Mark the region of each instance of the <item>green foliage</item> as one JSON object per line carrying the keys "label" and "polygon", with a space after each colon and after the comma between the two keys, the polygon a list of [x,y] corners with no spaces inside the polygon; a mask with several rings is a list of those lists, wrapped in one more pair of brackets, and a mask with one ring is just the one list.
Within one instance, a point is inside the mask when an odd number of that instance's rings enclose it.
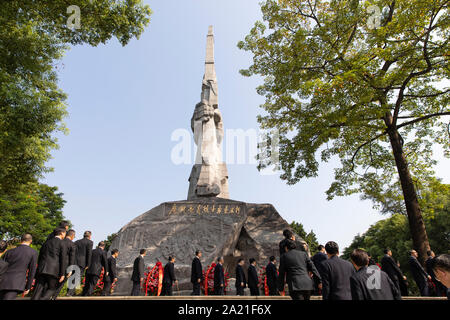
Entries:
{"label": "green foliage", "polygon": [[[50,151],[57,147],[57,140],[51,135],[57,131],[67,131],[62,121],[66,114],[66,96],[58,87],[55,66],[70,44],[87,44],[95,46],[101,43],[105,43],[114,36],[125,46],[132,37],[139,37],[148,23],[151,10],[139,0],[114,1],[108,0],[39,1],[29,0],[2,1],[0,15],[0,90],[0,194],[20,192],[22,186],[39,178],[52,169],[45,167],[45,163],[50,157]],[[81,13],[81,29],[69,29],[66,23],[72,14],[67,13],[67,8],[71,5],[79,6]]]}
{"label": "green foliage", "polygon": [[47,237],[60,222],[64,218],[62,212],[65,202],[62,197],[62,193],[58,193],[56,187],[50,187],[44,184],[32,183],[23,186],[21,190],[13,195],[0,195],[0,239],[12,241],[19,239],[23,233],[31,233],[33,237],[33,245],[38,249],[43,243]]}
{"label": "green foliage", "polygon": [[304,226],[300,223],[293,221],[290,225],[294,232],[300,236],[303,240],[305,240],[308,245],[310,249],[310,253],[313,255],[317,252],[317,248],[319,244],[317,240],[317,238],[315,234],[312,229],[308,234],[305,230]]}
{"label": "green foliage", "polygon": [[106,240],[104,240],[105,244],[105,251],[107,252],[111,249],[118,249],[116,248],[111,248],[111,245],[113,241],[114,241],[118,234],[116,233],[112,233],[114,234],[108,235]]}
{"label": "green foliage", "polygon": [[[278,151],[282,173],[281,178],[293,185],[302,179],[317,176],[320,161],[326,162],[333,158],[340,158],[341,166],[335,169],[335,180],[327,191],[328,199],[358,193],[365,199],[371,199],[376,207],[386,213],[405,213],[402,189],[398,181],[397,166],[392,152],[388,132],[398,131],[403,142],[403,152],[417,187],[432,176],[434,164],[432,146],[441,144],[446,156],[450,155],[448,128],[443,118],[449,115],[449,89],[445,84],[450,72],[448,65],[450,19],[447,0],[424,1],[420,0],[378,0],[361,2],[352,0],[333,1],[313,0],[265,0],[261,5],[264,22],[258,22],[238,47],[253,54],[253,64],[246,70],[240,72],[245,76],[260,75],[265,81],[256,91],[267,99],[261,108],[266,112],[257,119],[263,129],[277,129],[280,133],[279,150],[262,150],[260,169],[272,165],[272,159],[264,155]],[[372,23],[374,16],[368,9],[373,4],[382,10],[379,26],[374,28]]]}

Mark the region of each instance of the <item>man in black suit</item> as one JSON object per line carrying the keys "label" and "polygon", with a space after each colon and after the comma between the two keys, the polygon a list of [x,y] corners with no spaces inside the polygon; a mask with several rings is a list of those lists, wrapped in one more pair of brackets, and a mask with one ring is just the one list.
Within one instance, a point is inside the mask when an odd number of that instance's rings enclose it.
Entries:
{"label": "man in black suit", "polygon": [[427,251],[427,255],[428,257],[425,263],[426,267],[426,271],[431,277],[435,288],[435,292],[436,296],[440,297],[446,294],[447,290],[448,289],[439,282],[436,278],[436,276],[432,267],[433,265],[433,260],[435,257],[435,253],[432,251]]}
{"label": "man in black suit", "polygon": [[76,249],[76,263],[79,267],[81,272],[81,276],[83,276],[91,261],[93,246],[93,242],[91,239],[92,233],[89,231],[85,231],[82,239],[75,241]]}
{"label": "man in black suit", "polygon": [[144,279],[145,266],[144,263],[144,257],[146,256],[146,252],[145,248],[140,250],[140,255],[134,260],[132,277],[131,278],[133,285],[132,289],[131,296],[140,296],[141,290],[141,284]]}
{"label": "man in black suit", "polygon": [[191,295],[198,296],[200,295],[200,291],[201,283],[203,280],[203,276],[202,265],[200,260],[202,256],[202,252],[198,249],[195,253],[195,256],[192,262],[191,275],[191,282],[193,285],[193,291]]}
{"label": "man in black suit", "polygon": [[313,289],[313,281],[309,275],[310,271],[320,284],[321,280],[320,275],[306,252],[297,250],[295,242],[287,240],[285,248],[285,254],[282,255],[280,259],[280,264],[278,280],[278,290],[283,292],[285,284],[285,278],[288,285],[290,295],[293,300],[309,300]]}
{"label": "man in black suit", "polygon": [[244,296],[244,290],[246,287],[247,282],[243,267],[244,267],[245,263],[244,258],[239,258],[238,261],[236,269],[236,281],[235,285],[236,289],[236,294],[239,296]]}
{"label": "man in black suit", "polygon": [[70,223],[68,221],[62,220],[64,221],[61,221],[57,228],[51,233],[48,236],[46,240],[48,240],[55,237],[56,236],[55,231],[56,229],[61,228],[66,230],[66,232],[68,231],[70,227]]}
{"label": "man in black suit", "polygon": [[410,270],[416,283],[419,288],[421,296],[429,296],[429,290],[427,280],[431,280],[431,276],[427,274],[423,267],[422,266],[417,259],[418,255],[418,253],[414,250],[410,250],[410,256],[408,260],[409,266],[410,266]]}
{"label": "man in black suit", "polygon": [[92,251],[92,255],[91,262],[89,266],[86,271],[86,279],[85,284],[82,295],[85,296],[91,296],[96,286],[101,275],[103,268],[104,277],[107,277],[109,272],[108,268],[107,259],[107,255],[105,250],[105,242],[101,241],[98,245],[96,249]]}
{"label": "man in black suit", "polygon": [[[326,260],[327,260],[327,256],[325,252],[325,248],[322,244],[317,247],[318,252],[312,257],[312,260],[322,279],[323,277],[323,269],[322,262]],[[319,284],[316,280],[314,284],[314,289],[316,294],[320,294],[320,291],[318,287]]]}
{"label": "man in black suit", "polygon": [[304,240],[300,239],[301,240],[297,240],[294,233],[290,230],[286,228],[283,232],[284,239],[279,243],[279,248],[280,256],[285,253],[285,249],[287,241],[290,240],[294,241],[296,245],[296,250],[302,251],[306,251],[308,245],[307,244]]}
{"label": "man in black suit", "polygon": [[62,243],[66,235],[66,230],[63,228],[57,228],[55,231],[55,237],[51,238],[44,243],[39,253],[37,274],[36,281],[36,287],[33,295],[32,300],[50,300],[54,295],[57,289],[58,284],[64,281],[67,266],[66,263],[67,247]]}
{"label": "man in black suit", "polygon": [[217,261],[218,262],[214,270],[214,294],[219,296],[224,295],[225,283],[224,269],[223,267],[224,259],[223,257],[219,257]]}
{"label": "man in black suit", "polygon": [[111,255],[107,260],[108,269],[109,273],[107,277],[106,275],[103,280],[104,284],[103,290],[102,293],[103,296],[110,296],[111,294],[111,288],[113,284],[117,281],[118,277],[116,264],[116,260],[119,254],[119,252],[116,248],[111,251]]}
{"label": "man in black suit", "polygon": [[368,254],[362,249],[355,249],[351,254],[351,261],[357,271],[350,279],[352,300],[401,300],[401,297],[399,289],[384,271],[380,270],[377,265],[369,267],[368,268],[369,260]]}
{"label": "man in black suit", "polygon": [[392,256],[392,252],[390,249],[386,249],[385,248],[384,253],[385,254],[381,260],[382,269],[389,277],[394,284],[398,289],[400,292],[400,281],[405,280],[406,280],[406,277],[405,277],[395,261],[394,260]]}
{"label": "man in black suit", "polygon": [[169,262],[165,265],[164,270],[162,289],[161,297],[162,296],[172,296],[173,294],[173,283],[178,284],[178,281],[175,276],[174,264],[175,262],[175,257],[171,256],[169,256]]}
{"label": "man in black suit", "polygon": [[2,260],[8,264],[8,268],[3,275],[3,279],[0,283],[0,300],[12,300],[16,299],[17,295],[22,293],[27,294],[31,288],[33,281],[35,277],[37,261],[38,256],[36,250],[30,248],[32,241],[32,236],[29,234],[24,234],[21,238],[21,244],[15,248],[9,250],[2,256]]}
{"label": "man in black suit", "polygon": [[266,267],[266,280],[269,291],[269,296],[274,296],[278,295],[277,284],[278,273],[276,265],[276,260],[275,256],[271,256],[268,264]]}
{"label": "man in black suit", "polygon": [[[73,241],[75,237],[75,231],[71,229],[67,232],[66,236],[63,240],[61,244],[65,246],[66,251],[66,255],[64,258],[65,262],[63,263],[68,267],[74,266],[76,261],[76,246],[74,242]],[[55,293],[52,298],[52,299],[56,299],[58,296],[64,285],[72,274],[72,272],[68,272],[66,269],[66,275],[64,281],[58,284],[57,289]],[[73,290],[68,289],[67,294],[68,296],[72,296],[74,292],[74,288]]]}
{"label": "man in black suit", "polygon": [[[2,259],[0,259],[0,283],[1,283],[3,275],[7,271],[8,267],[8,263]],[[2,257],[6,250],[8,245],[7,246],[7,242],[3,240],[1,240],[0,243],[0,258]]]}
{"label": "man in black suit", "polygon": [[259,296],[259,287],[258,274],[256,268],[256,261],[254,258],[250,258],[249,261],[250,264],[248,270],[248,286],[250,290],[250,294],[253,296]]}
{"label": "man in black suit", "polygon": [[[432,262],[431,267],[435,275],[437,280],[445,287],[450,289],[450,255],[448,254],[442,254],[437,257],[434,258]],[[450,291],[447,288],[447,298],[450,300]]]}
{"label": "man in black suit", "polygon": [[322,280],[322,294],[323,300],[352,300],[351,294],[350,278],[355,272],[353,265],[348,261],[339,258],[339,247],[337,243],[330,241],[325,246],[328,258],[328,259],[322,262],[324,274]]}

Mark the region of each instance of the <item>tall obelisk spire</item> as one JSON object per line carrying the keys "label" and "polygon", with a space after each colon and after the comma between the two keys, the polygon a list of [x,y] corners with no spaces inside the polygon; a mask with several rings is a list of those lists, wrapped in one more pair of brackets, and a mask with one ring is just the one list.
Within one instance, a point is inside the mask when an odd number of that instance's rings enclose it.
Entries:
{"label": "tall obelisk spire", "polygon": [[202,83],[201,101],[196,105],[193,116],[191,120],[191,126],[194,133],[194,139],[197,146],[197,150],[196,161],[192,169],[189,182],[188,200],[214,197],[229,198],[228,187],[228,176],[226,164],[222,160],[222,143],[224,132],[223,127],[222,116],[218,108],[218,89],[214,58],[214,42],[213,27],[210,25],[207,37],[207,42],[205,66],[205,72]]}
{"label": "tall obelisk spire", "polygon": [[206,100],[208,104],[215,108],[218,108],[218,89],[216,73],[215,69],[214,50],[214,39],[213,28],[214,27],[210,26],[208,31],[207,40],[206,54],[205,67],[205,72],[203,80],[203,85],[202,92],[201,101]]}

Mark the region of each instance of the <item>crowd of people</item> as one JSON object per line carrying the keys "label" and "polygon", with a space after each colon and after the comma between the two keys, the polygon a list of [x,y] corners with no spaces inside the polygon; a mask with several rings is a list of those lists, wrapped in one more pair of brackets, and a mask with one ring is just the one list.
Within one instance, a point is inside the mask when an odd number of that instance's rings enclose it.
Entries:
{"label": "crowd of people", "polygon": [[[275,256],[270,257],[265,269],[265,285],[270,296],[284,294],[287,285],[289,294],[293,300],[309,300],[312,294],[321,295],[324,300],[400,300],[402,296],[408,295],[407,279],[394,259],[391,250],[386,249],[380,265],[363,249],[354,249],[348,261],[339,257],[339,245],[331,240],[324,246],[320,245],[316,254],[311,258],[306,243],[298,241],[292,231],[286,229],[283,233],[284,238],[279,244],[280,256],[279,267]],[[66,283],[77,270],[86,277],[81,296],[92,296],[102,274],[104,282],[101,295],[110,295],[112,286],[118,279],[116,261],[120,252],[116,249],[111,249],[109,258],[102,240],[94,250],[91,231],[85,231],[82,239],[74,241],[76,232],[69,228],[69,222],[63,221],[48,237],[38,253],[31,247],[32,237],[29,233],[22,236],[20,245],[7,251],[7,243],[0,240],[0,300],[14,300],[19,294],[28,295],[34,284],[31,300],[47,300],[56,299]],[[430,296],[430,283],[436,296],[448,296],[448,288],[450,284],[450,255],[444,254],[437,257],[429,250],[425,270],[417,259],[419,254],[414,250],[410,250],[409,262],[410,270],[422,296]],[[251,296],[259,296],[262,288],[258,277],[257,262],[254,258],[249,258],[249,265],[245,273],[246,260],[238,258],[235,271],[235,283],[236,295],[243,296],[247,287]],[[140,296],[145,275],[145,263],[146,249],[141,249],[138,257],[134,260],[132,276],[132,296]],[[173,296],[173,287],[179,285],[175,273],[175,257],[170,256],[164,268],[161,295],[166,296]],[[191,273],[192,295],[201,295],[201,288],[204,278],[201,260],[202,256],[201,250],[197,250],[193,259]],[[214,284],[213,291],[215,295],[224,295],[226,286],[224,262],[224,258],[219,256],[213,272]],[[75,285],[68,286],[66,296],[75,296]]]}

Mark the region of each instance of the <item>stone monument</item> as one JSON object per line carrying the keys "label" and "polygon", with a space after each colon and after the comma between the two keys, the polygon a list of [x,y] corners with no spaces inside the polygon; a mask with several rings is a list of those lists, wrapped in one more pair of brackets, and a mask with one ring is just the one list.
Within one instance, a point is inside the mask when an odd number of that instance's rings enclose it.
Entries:
{"label": "stone monument", "polygon": [[[145,259],[146,266],[153,266],[158,260],[165,264],[170,254],[176,257],[175,267],[180,290],[192,290],[190,281],[191,263],[196,250],[201,250],[203,254],[202,262],[204,268],[223,255],[225,259],[225,269],[233,277],[237,258],[255,258],[261,265],[265,265],[271,255],[279,256],[278,243],[283,239],[282,231],[289,227],[288,223],[283,219],[271,204],[253,204],[229,199],[227,167],[222,158],[223,119],[218,107],[218,89],[214,61],[214,41],[213,28],[208,28],[205,73],[202,84],[201,101],[196,105],[191,123],[197,150],[196,161],[192,169],[189,180],[189,188],[187,200],[165,202],[136,218],[121,229],[112,244],[111,249],[117,248],[121,252],[117,262],[120,277],[114,294],[129,295],[131,291],[131,277],[133,262],[142,248],[148,249]],[[234,283],[230,283],[230,289],[234,289]]]}

